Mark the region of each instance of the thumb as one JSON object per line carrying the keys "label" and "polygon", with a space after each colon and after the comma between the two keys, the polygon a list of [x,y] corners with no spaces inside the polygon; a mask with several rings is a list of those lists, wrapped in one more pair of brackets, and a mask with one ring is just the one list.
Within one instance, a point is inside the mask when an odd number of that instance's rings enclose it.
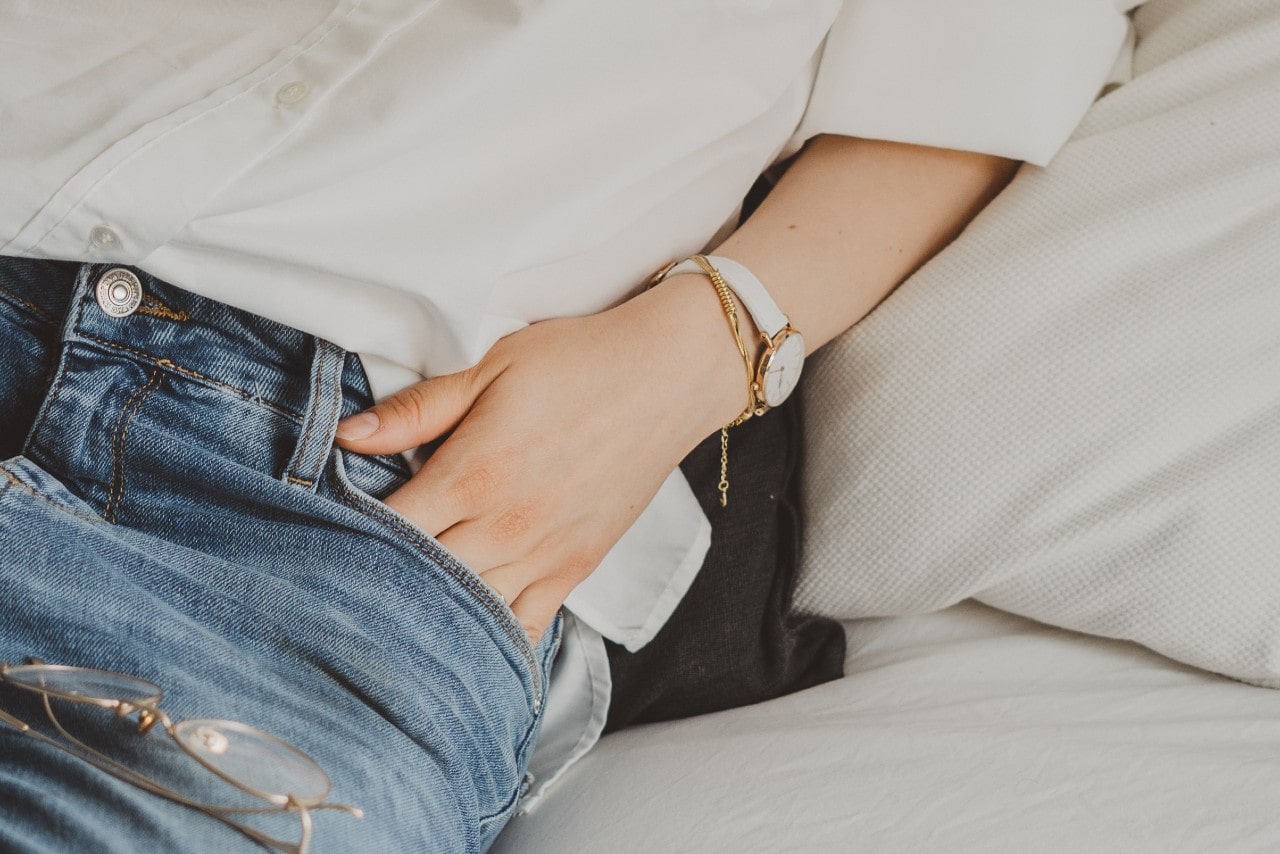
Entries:
{"label": "thumb", "polygon": [[406,451],[433,440],[455,427],[469,411],[476,397],[468,372],[460,372],[422,381],[384,399],[369,409],[344,419],[337,425],[337,444],[344,448],[361,454],[388,454]]}

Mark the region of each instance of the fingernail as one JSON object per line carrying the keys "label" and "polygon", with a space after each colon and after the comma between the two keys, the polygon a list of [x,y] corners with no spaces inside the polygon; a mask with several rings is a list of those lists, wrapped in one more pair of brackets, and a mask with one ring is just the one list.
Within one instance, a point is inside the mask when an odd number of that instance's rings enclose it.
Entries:
{"label": "fingernail", "polygon": [[376,432],[380,425],[379,417],[375,411],[369,410],[349,417],[339,422],[337,426],[337,436],[342,439],[349,440],[357,440],[366,438]]}

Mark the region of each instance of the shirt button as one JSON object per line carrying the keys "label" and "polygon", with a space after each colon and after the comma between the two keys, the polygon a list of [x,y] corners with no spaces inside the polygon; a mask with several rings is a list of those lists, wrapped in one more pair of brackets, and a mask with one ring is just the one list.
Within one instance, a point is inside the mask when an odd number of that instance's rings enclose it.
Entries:
{"label": "shirt button", "polygon": [[310,91],[309,87],[305,82],[299,81],[293,81],[282,86],[276,93],[276,98],[277,102],[283,105],[288,105],[295,104],[306,98]]}
{"label": "shirt button", "polygon": [[89,239],[91,246],[97,249],[108,250],[118,248],[120,241],[118,234],[108,226],[100,225],[92,228],[89,235]]}
{"label": "shirt button", "polygon": [[104,273],[99,279],[96,286],[96,299],[101,309],[107,314],[114,317],[126,317],[135,312],[140,305],[143,289],[139,278],[132,272],[124,268],[112,268]]}

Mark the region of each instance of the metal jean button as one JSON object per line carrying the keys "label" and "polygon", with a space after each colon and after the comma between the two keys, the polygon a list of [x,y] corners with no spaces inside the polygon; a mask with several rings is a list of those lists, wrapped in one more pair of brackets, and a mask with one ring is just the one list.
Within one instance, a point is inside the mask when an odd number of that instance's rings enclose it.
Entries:
{"label": "metal jean button", "polygon": [[98,280],[96,288],[96,299],[101,309],[111,317],[125,317],[134,313],[141,303],[143,288],[139,279],[132,271],[122,268],[112,268],[104,273]]}

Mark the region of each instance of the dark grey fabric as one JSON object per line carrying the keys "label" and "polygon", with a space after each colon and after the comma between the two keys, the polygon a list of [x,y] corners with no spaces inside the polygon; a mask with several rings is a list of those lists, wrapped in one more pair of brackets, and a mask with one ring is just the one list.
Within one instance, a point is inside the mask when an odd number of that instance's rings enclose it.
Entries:
{"label": "dark grey fabric", "polygon": [[618,645],[606,642],[613,678],[613,692],[606,732],[631,724],[685,717],[758,702],[842,677],[846,638],[841,625],[833,620],[790,613],[798,561],[800,524],[798,499],[802,468],[801,408],[796,395],[785,405],[730,430],[728,506],[719,505],[720,435],[714,434],[696,448],[681,465],[712,525],[712,546],[697,578],[669,621],[651,643],[633,655]]}

